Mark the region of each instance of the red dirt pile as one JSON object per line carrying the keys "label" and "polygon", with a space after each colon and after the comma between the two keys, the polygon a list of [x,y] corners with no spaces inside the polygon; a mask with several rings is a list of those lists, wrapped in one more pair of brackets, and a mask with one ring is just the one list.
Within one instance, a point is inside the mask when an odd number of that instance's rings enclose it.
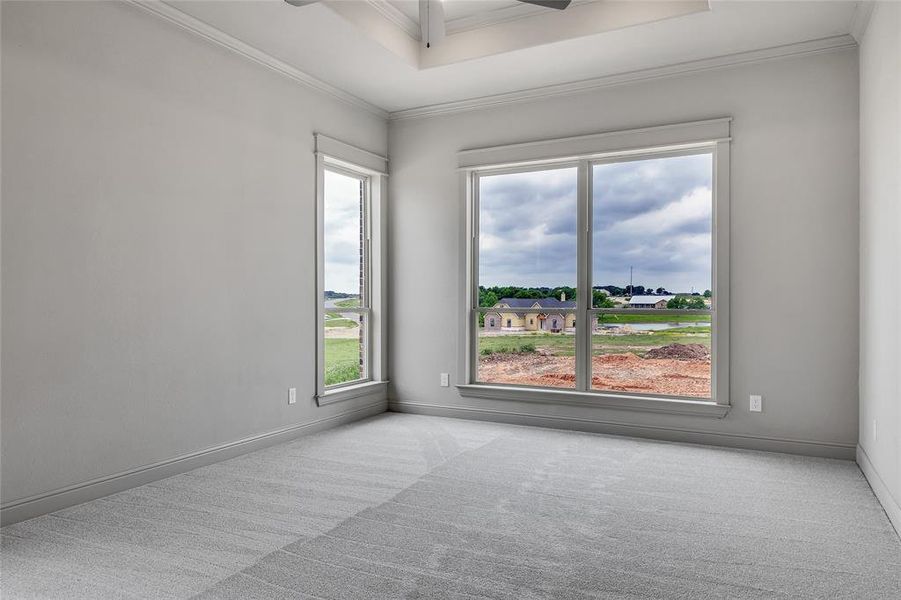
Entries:
{"label": "red dirt pile", "polygon": [[652,349],[645,354],[645,359],[662,359],[685,360],[710,360],[710,352],[706,346],[699,344],[671,344]]}

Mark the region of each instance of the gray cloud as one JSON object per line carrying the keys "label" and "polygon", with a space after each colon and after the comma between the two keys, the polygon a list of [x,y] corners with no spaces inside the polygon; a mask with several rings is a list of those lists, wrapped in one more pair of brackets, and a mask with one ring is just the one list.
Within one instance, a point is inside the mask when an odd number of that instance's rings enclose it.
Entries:
{"label": "gray cloud", "polygon": [[[706,154],[596,165],[593,175],[594,203],[594,285],[627,285],[630,265],[634,268],[636,285],[664,286],[671,291],[705,290],[711,286],[711,156]],[[480,193],[480,285],[539,286],[576,285],[576,173],[574,168],[482,178]]]}
{"label": "gray cloud", "polygon": [[574,285],[576,276],[576,169],[569,168],[546,171],[491,176],[480,179],[480,283],[484,285],[505,284],[528,286],[557,285]]}
{"label": "gray cloud", "polygon": [[324,219],[325,245],[325,264],[324,277],[326,290],[350,293],[359,293],[360,243],[360,197],[359,180],[326,170],[325,177],[325,197],[326,201]]}

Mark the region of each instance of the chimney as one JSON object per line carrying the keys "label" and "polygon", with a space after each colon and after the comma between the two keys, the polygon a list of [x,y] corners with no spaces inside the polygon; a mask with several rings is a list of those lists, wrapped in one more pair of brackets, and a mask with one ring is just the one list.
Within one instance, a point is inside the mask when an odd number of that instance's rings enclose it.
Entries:
{"label": "chimney", "polygon": [[566,297],[565,292],[561,292],[560,298],[561,302],[565,302],[566,301]]}

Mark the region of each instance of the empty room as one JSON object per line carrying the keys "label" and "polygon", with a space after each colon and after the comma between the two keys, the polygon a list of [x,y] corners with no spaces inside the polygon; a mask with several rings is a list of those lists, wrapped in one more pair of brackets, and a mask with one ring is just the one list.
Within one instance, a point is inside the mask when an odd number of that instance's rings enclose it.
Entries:
{"label": "empty room", "polygon": [[901,0],[0,0],[0,599],[323,600],[901,599]]}

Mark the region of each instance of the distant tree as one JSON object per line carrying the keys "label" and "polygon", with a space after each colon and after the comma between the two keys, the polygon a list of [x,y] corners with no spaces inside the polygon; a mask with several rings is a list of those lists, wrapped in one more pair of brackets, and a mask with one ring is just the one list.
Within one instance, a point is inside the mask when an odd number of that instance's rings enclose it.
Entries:
{"label": "distant tree", "polygon": [[549,297],[560,299],[561,295],[565,295],[566,300],[575,300],[577,293],[576,289],[569,286],[561,286],[553,289],[549,295]]}
{"label": "distant tree", "polygon": [[657,295],[665,295],[667,294],[667,290],[666,289],[662,287],[658,287],[655,291]]}
{"label": "distant tree", "polygon": [[597,290],[593,290],[593,306],[596,308],[614,308],[615,304],[606,293]]}
{"label": "distant tree", "polygon": [[668,301],[667,306],[668,309],[703,309],[707,307],[703,299],[699,296],[676,296]]}
{"label": "distant tree", "polygon": [[609,285],[605,286],[596,287],[595,289],[600,289],[605,290],[612,296],[622,296],[626,294],[626,289],[616,286]]}
{"label": "distant tree", "polygon": [[710,289],[704,291],[703,296],[708,299],[712,297],[712,293]]}
{"label": "distant tree", "polygon": [[498,298],[495,292],[489,290],[482,292],[480,289],[480,294],[479,307],[491,307],[498,303]]}
{"label": "distant tree", "polygon": [[[594,293],[593,303],[595,308],[614,308],[616,305],[610,297],[606,294],[595,290]],[[614,314],[597,313],[597,324],[602,325],[606,320],[619,318]]]}
{"label": "distant tree", "polygon": [[326,290],[324,293],[324,298],[328,300],[329,299],[339,299],[356,298],[358,294],[340,292],[336,292],[331,290]]}

